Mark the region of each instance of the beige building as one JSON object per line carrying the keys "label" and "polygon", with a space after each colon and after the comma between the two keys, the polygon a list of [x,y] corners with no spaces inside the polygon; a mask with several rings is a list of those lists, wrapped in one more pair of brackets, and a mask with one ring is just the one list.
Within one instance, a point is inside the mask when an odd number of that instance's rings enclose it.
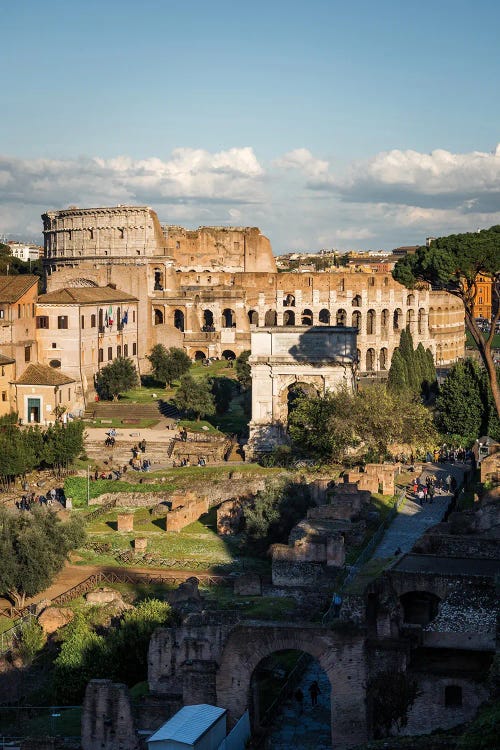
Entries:
{"label": "beige building", "polygon": [[59,370],[75,382],[69,407],[72,413],[79,414],[85,410],[85,401],[94,396],[94,377],[100,368],[119,356],[130,357],[138,368],[138,333],[139,329],[138,302],[136,297],[111,287],[74,287],[60,289],[40,296],[36,308],[36,330],[38,343],[39,361],[55,370]]}
{"label": "beige building", "polygon": [[328,325],[353,327],[358,330],[357,345],[360,372],[387,372],[402,329],[409,325],[416,346],[420,342],[432,351],[439,366],[449,365],[464,354],[464,313],[460,301],[444,292],[424,288],[410,292],[394,280],[389,272],[333,269],[329,272],[278,273],[269,241],[257,228],[202,227],[193,231],[171,226],[161,226],[154,211],[147,207],[119,206],[114,208],[70,209],[43,214],[48,292],[67,287],[115,285],[138,299],[138,315],[143,326],[138,344],[139,363],[143,373],[150,366],[146,358],[153,345],[182,346],[193,359],[209,357],[234,356],[250,348],[251,332],[261,327]]}
{"label": "beige building", "polygon": [[21,373],[29,362],[37,362],[37,354],[35,330],[35,307],[38,294],[38,287],[39,277],[32,275],[17,275],[15,276],[0,276],[0,353],[6,357],[14,359],[16,366],[16,374]]}
{"label": "beige building", "polygon": [[74,380],[49,366],[38,364],[29,364],[24,371],[12,384],[15,390],[15,402],[20,421],[25,424],[36,424],[47,425],[55,422],[59,413],[63,411],[66,413],[70,412],[74,401]]}
{"label": "beige building", "polygon": [[15,359],[1,355],[0,356],[0,418],[16,410],[14,396],[11,384],[15,377]]}

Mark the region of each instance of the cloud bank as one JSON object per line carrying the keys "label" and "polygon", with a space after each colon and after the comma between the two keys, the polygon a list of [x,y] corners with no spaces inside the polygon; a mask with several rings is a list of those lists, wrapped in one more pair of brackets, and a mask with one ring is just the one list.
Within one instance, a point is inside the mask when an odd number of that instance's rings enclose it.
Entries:
{"label": "cloud bank", "polygon": [[454,153],[440,149],[427,154],[411,150],[394,150],[380,153],[364,161],[353,162],[341,173],[336,173],[328,160],[302,147],[277,156],[268,163],[260,161],[250,146],[243,146],[212,153],[202,149],[176,148],[166,160],[156,157],[137,159],[126,156],[105,159],[97,156],[62,160],[52,159],[22,159],[0,156],[0,234],[40,240],[40,213],[74,204],[87,207],[123,203],[147,204],[157,210],[161,221],[195,226],[209,223],[258,225],[270,238],[276,250],[365,247],[376,248],[423,242],[425,236],[470,230],[500,222],[500,146],[491,152]]}

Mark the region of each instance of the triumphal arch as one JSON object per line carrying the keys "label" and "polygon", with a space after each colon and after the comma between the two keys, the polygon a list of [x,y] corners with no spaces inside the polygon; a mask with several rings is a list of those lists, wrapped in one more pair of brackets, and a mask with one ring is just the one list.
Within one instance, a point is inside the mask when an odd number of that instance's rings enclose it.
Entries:
{"label": "triumphal arch", "polygon": [[354,390],[357,365],[357,329],[352,327],[322,326],[301,327],[289,326],[260,328],[251,332],[251,355],[249,360],[252,380],[252,415],[246,453],[247,459],[272,450],[277,445],[287,443],[287,431],[288,413],[294,397],[301,393],[315,395],[343,387]]}

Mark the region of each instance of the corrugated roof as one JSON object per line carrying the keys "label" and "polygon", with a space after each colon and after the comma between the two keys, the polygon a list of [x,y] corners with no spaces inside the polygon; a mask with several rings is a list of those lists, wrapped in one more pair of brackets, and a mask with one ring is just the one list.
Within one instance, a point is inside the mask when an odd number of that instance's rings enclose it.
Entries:
{"label": "corrugated roof", "polygon": [[148,742],[164,740],[173,740],[187,744],[194,744],[209,728],[215,724],[218,719],[226,713],[226,709],[206,704],[185,706],[181,709],[154,734],[149,738]]}
{"label": "corrugated roof", "polygon": [[27,275],[5,276],[0,276],[0,303],[11,303],[15,302],[29,290],[33,285],[37,284],[39,280],[38,276],[26,274]]}
{"label": "corrugated roof", "polygon": [[14,382],[19,385],[34,385],[59,386],[75,382],[75,380],[54,369],[49,366],[40,364],[30,364],[24,371],[18,379]]}
{"label": "corrugated roof", "polygon": [[101,303],[128,302],[137,301],[137,298],[125,292],[109,287],[66,287],[39,296],[38,301],[39,305],[48,304],[84,304]]}

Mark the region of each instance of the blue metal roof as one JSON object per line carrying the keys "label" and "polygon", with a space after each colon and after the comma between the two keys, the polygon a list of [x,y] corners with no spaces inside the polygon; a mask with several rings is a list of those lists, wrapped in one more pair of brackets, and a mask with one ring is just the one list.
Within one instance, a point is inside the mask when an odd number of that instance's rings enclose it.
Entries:
{"label": "blue metal roof", "polygon": [[206,704],[197,704],[183,707],[154,734],[149,738],[148,743],[163,740],[173,740],[184,743],[188,745],[192,745],[222,716],[226,713],[226,709]]}

